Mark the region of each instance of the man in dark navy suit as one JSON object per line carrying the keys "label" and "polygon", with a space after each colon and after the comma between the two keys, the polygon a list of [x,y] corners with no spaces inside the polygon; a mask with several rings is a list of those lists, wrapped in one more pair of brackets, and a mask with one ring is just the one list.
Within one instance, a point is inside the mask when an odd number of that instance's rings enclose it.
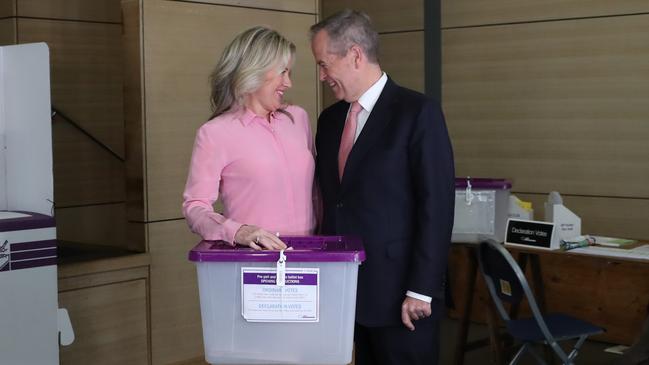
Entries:
{"label": "man in dark navy suit", "polygon": [[399,86],[382,71],[378,61],[378,36],[366,14],[346,9],[311,27],[311,46],[320,74],[320,80],[327,83],[339,101],[322,112],[319,118],[316,139],[316,172],[323,204],[322,234],[357,234],[363,239],[367,260],[360,266],[357,294],[355,338],[357,365],[393,364],[398,365],[437,364],[439,348],[439,320],[442,312],[445,275],[453,221],[454,197],[454,170],[452,150],[440,104],[419,93]]}

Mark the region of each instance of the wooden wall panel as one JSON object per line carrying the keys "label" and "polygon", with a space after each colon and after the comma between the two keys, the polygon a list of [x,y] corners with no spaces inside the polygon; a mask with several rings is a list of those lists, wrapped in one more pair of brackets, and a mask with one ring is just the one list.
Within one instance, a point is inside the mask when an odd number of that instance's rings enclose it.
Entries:
{"label": "wooden wall panel", "polygon": [[125,178],[123,162],[119,160],[100,147],[75,128],[59,117],[55,117],[53,125],[54,196],[57,207],[124,201],[124,184]]}
{"label": "wooden wall panel", "polygon": [[128,247],[134,249],[139,252],[148,252],[148,234],[147,223],[138,222],[132,221],[127,221],[125,228],[125,235]]}
{"label": "wooden wall panel", "polygon": [[57,239],[67,241],[124,248],[135,251],[141,251],[140,247],[134,245],[134,242],[130,242],[126,240],[126,228],[125,203],[118,203],[116,204],[109,204],[82,206],[78,207],[62,208],[56,210],[57,234]]}
{"label": "wooden wall panel", "polygon": [[15,12],[15,1],[17,0],[3,0],[0,4],[0,18],[11,17],[16,15]]}
{"label": "wooden wall panel", "polygon": [[72,345],[60,347],[60,360],[62,365],[73,364],[110,364],[139,365],[148,363],[147,314],[147,301],[146,280],[140,279],[125,282],[60,292],[59,297],[60,306],[68,310],[75,334],[75,340]]}
{"label": "wooden wall panel", "polygon": [[309,13],[313,14],[317,13],[317,0],[180,0],[185,1],[199,3],[206,3],[220,5],[228,5],[245,7],[277,10],[284,11]]}
{"label": "wooden wall panel", "polygon": [[371,18],[378,32],[410,31],[424,29],[424,19],[423,12],[424,0],[402,0],[398,2],[390,0],[367,1],[361,0],[322,0],[322,19],[336,12],[347,8],[359,10],[366,12]]}
{"label": "wooden wall panel", "polygon": [[145,253],[130,255],[106,257],[97,260],[72,262],[66,263],[62,265],[58,265],[57,271],[58,281],[58,291],[62,292],[104,285],[114,283],[144,279],[148,280],[149,274],[150,256]]}
{"label": "wooden wall panel", "polygon": [[606,18],[447,30],[443,30],[443,102],[455,151],[457,175],[462,176],[498,176],[515,178],[515,190],[527,192],[544,192],[556,190],[566,194],[632,197],[649,197],[649,146],[645,141],[649,133],[649,104],[645,101],[649,92],[649,14],[616,18]]}
{"label": "wooden wall panel", "polygon": [[619,1],[597,0],[552,0],[540,2],[533,0],[507,0],[491,1],[469,0],[442,0],[442,28],[451,27],[518,22],[585,17],[631,14],[649,11],[649,3],[644,0],[629,0]]}
{"label": "wooden wall panel", "polygon": [[7,45],[16,44],[16,18],[8,18],[6,19],[0,19],[0,46]]}
{"label": "wooden wall panel", "polygon": [[425,92],[424,47],[424,31],[416,32],[394,33],[380,35],[380,62],[384,71],[400,85],[423,93]]}
{"label": "wooden wall panel", "polygon": [[126,158],[126,183],[127,217],[129,221],[143,222],[147,220],[146,213],[146,181],[144,153],[145,145],[144,135],[143,92],[143,61],[141,43],[141,4],[139,0],[122,0],[123,28],[123,61],[124,83],[124,110],[125,142],[127,151]]}
{"label": "wooden wall panel", "polygon": [[196,269],[194,264],[187,259],[187,253],[194,245],[200,241],[199,237],[190,233],[184,220],[175,220],[148,224],[151,262],[151,331],[153,352],[152,357],[154,365],[173,363],[203,355],[202,331]]}
{"label": "wooden wall panel", "polygon": [[316,71],[312,58],[306,30],[317,18],[311,15],[203,4],[161,1],[145,2],[144,10],[146,26],[144,32],[146,96],[146,119],[148,220],[157,220],[181,217],[180,207],[195,131],[209,116],[209,91],[207,79],[223,48],[235,35],[248,28],[260,24],[269,24],[297,44],[297,59],[293,74],[293,87],[287,95],[288,100],[305,108],[311,117],[314,125],[317,110]]}
{"label": "wooden wall panel", "polygon": [[94,0],[90,1],[86,0],[17,0],[17,5],[18,17],[28,17],[90,21],[113,22],[117,23],[121,22],[120,5],[120,0]]}
{"label": "wooden wall panel", "polygon": [[89,132],[122,156],[124,155],[124,136],[122,54],[121,25],[97,23],[58,21],[18,18],[19,43],[47,42],[50,49],[52,100],[53,106],[82,126]]}

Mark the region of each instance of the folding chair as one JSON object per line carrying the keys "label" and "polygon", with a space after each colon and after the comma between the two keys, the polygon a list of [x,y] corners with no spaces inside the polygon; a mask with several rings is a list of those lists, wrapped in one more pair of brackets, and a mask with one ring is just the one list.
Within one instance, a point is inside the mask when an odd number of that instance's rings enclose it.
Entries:
{"label": "folding chair", "polygon": [[[541,313],[524,274],[514,259],[501,244],[491,240],[480,242],[478,257],[481,270],[491,296],[500,315],[504,321],[509,334],[522,345],[509,364],[517,364],[525,352],[529,352],[539,364],[546,364],[540,355],[533,349],[533,344],[538,343],[547,344],[561,360],[563,364],[573,364],[579,350],[588,336],[595,334],[602,333],[604,329],[567,315],[558,313],[545,315]],[[523,319],[511,319],[505,309],[503,301],[516,306],[525,297],[534,316]],[[562,349],[558,342],[577,338],[575,345],[568,354]]]}

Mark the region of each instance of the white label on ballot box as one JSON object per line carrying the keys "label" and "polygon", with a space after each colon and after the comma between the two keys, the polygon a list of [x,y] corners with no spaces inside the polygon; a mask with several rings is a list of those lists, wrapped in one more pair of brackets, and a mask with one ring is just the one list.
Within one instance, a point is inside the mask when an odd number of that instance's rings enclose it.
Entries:
{"label": "white label on ballot box", "polygon": [[276,270],[264,268],[251,268],[242,268],[241,284],[242,292],[242,315],[248,322],[319,322],[319,268],[287,268],[285,272],[285,286],[276,286]]}

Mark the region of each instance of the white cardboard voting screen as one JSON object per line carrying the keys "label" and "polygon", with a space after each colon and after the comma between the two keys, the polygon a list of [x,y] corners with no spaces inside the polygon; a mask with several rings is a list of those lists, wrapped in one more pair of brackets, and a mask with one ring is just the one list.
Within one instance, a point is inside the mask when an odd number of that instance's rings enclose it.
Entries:
{"label": "white cardboard voting screen", "polygon": [[49,53],[46,43],[30,44],[0,47],[0,210],[20,210],[52,215],[53,186],[49,62]]}
{"label": "white cardboard voting screen", "polygon": [[[49,54],[46,43],[35,43],[0,47],[0,210],[35,212],[53,216],[53,188]],[[0,319],[0,364],[32,364],[59,365],[59,344],[70,344],[74,338],[67,311],[58,308],[57,281],[57,266],[48,262],[41,265],[14,267],[14,256],[11,251],[14,244],[42,243],[56,240],[55,227],[50,228],[20,229],[0,231],[0,245],[11,259],[9,270],[0,270]],[[39,261],[30,256],[33,252],[45,251],[33,246],[21,251],[25,261]],[[17,219],[26,215],[3,211],[0,219]]]}

